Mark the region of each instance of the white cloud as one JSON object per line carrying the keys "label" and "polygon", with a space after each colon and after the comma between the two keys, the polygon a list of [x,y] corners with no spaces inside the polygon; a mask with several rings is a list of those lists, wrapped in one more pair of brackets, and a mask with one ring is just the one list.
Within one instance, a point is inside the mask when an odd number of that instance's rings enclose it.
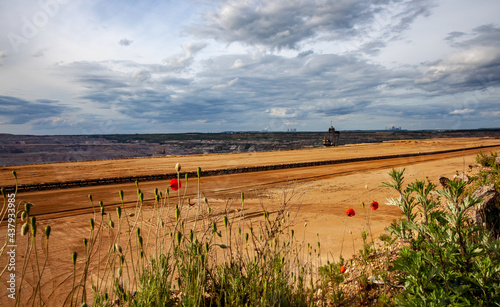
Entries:
{"label": "white cloud", "polygon": [[175,70],[182,70],[187,68],[193,63],[195,55],[207,46],[207,43],[199,42],[192,42],[186,43],[181,45],[181,47],[184,51],[184,54],[182,54],[171,56],[164,60],[164,63],[167,64],[170,69]]}
{"label": "white cloud", "polygon": [[449,113],[451,114],[469,114],[475,112],[475,110],[467,108],[463,109],[457,110],[453,110],[453,111]]}

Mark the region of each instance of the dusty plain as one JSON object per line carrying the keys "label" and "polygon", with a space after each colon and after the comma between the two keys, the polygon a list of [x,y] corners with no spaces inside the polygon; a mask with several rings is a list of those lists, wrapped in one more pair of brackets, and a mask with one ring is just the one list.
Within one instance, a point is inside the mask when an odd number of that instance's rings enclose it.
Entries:
{"label": "dusty plain", "polygon": [[[215,212],[222,212],[229,204],[235,208],[240,206],[240,193],[245,192],[245,213],[247,217],[261,218],[263,210],[276,212],[284,195],[293,196],[290,201],[292,215],[299,238],[316,245],[319,236],[323,264],[328,259],[338,259],[344,235],[343,255],[346,259],[362,247],[361,232],[365,228],[369,207],[365,211],[362,206],[363,201],[367,206],[373,200],[380,202],[380,209],[371,212],[371,230],[374,238],[378,237],[393,220],[400,217],[400,209],[386,205],[386,198],[397,196],[391,189],[381,187],[382,182],[389,180],[388,172],[393,168],[406,168],[406,183],[427,178],[437,184],[439,176],[453,177],[456,173],[467,173],[479,152],[487,153],[500,151],[500,138],[461,138],[456,139],[433,139],[413,141],[399,141],[313,149],[254,153],[221,154],[76,162],[2,167],[0,171],[0,186],[13,185],[12,170],[16,170],[20,184],[25,184],[72,180],[171,173],[176,163],[182,164],[182,172],[195,171],[197,167],[207,170],[254,166],[415,153],[423,153],[455,149],[460,151],[430,155],[258,172],[216,176],[201,178],[201,190],[208,199]],[[95,203],[102,200],[108,213],[121,203],[117,191],[124,190],[126,208],[134,208],[138,202],[135,183],[30,192],[16,194],[16,202],[27,201],[33,203],[32,215],[36,216],[40,224],[38,229],[44,229],[46,225],[51,225],[52,231],[49,248],[50,254],[42,281],[43,301],[50,306],[61,306],[67,295],[72,273],[71,252],[83,253],[82,239],[89,236],[89,220],[94,214],[87,195],[92,194]],[[153,189],[157,188],[164,193],[169,181],[139,182],[144,195],[146,209],[154,203]],[[190,178],[186,186],[184,179],[182,190],[186,198],[196,199],[196,178]],[[12,301],[6,297],[6,274],[0,278],[0,306],[12,306]],[[18,245],[17,270],[21,269],[24,250],[21,241]],[[356,215],[346,220],[345,211],[348,207],[356,210]],[[5,238],[6,226],[5,220],[0,226],[0,238]],[[27,284],[24,296],[28,299],[32,285]],[[33,274],[35,268],[27,268],[27,274]],[[469,149],[474,147],[493,146],[481,149]],[[174,193],[171,202],[176,202]],[[20,222],[17,228],[18,233],[21,227]],[[6,264],[2,258],[0,264]]]}

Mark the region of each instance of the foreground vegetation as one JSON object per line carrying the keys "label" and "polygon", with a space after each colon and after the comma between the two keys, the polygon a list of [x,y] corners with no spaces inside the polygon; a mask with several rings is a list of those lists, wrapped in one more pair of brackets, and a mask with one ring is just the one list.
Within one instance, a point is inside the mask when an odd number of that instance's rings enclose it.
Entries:
{"label": "foreground vegetation", "polygon": [[[144,195],[138,182],[135,208],[125,206],[126,195],[119,190],[118,196],[122,203],[112,212],[106,212],[102,202],[95,203],[89,194],[89,200],[94,209],[94,215],[89,221],[88,235],[82,242],[84,252],[67,255],[73,266],[64,304],[70,306],[221,306],[225,305],[240,306],[383,305],[408,306],[500,306],[500,239],[489,229],[472,223],[466,213],[481,201],[472,196],[473,189],[479,185],[494,184],[498,191],[500,179],[499,167],[495,153],[476,157],[482,169],[471,181],[451,180],[441,190],[429,180],[405,184],[403,170],[392,170],[383,185],[399,192],[399,198],[389,200],[389,204],[401,208],[402,218],[392,224],[381,238],[374,240],[370,230],[370,214],[380,206],[375,201],[365,208],[368,213],[362,237],[365,243],[355,259],[329,260],[325,265],[320,261],[321,242],[305,242],[299,239],[293,220],[294,193],[284,193],[279,211],[271,213],[265,210],[260,218],[245,216],[245,199],[243,194],[238,202],[228,202],[223,212],[213,212],[208,199],[203,196],[200,184],[200,168],[195,183],[198,187],[198,197],[194,200],[183,198],[183,192],[194,179],[181,178],[180,165],[176,165],[177,178],[173,178],[165,191],[155,190],[155,199],[152,210],[145,210]],[[8,245],[26,239],[26,248],[19,267],[14,300],[16,306],[47,304],[42,293],[42,282],[49,257],[51,226],[38,231],[36,217],[30,215],[31,203],[21,203],[11,206],[8,195],[4,194],[4,205],[0,213],[1,223],[19,223],[22,237],[6,235],[6,241],[0,251],[2,281],[9,276]],[[356,214],[354,208],[346,208],[346,221]],[[28,266],[34,269],[29,282],[25,280]],[[402,247],[395,250],[390,247],[397,243]],[[16,214],[10,215],[13,207]]]}

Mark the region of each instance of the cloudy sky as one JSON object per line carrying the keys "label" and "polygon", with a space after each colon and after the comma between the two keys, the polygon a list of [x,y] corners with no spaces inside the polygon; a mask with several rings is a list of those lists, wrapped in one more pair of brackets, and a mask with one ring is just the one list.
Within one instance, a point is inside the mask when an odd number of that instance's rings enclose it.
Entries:
{"label": "cloudy sky", "polygon": [[271,130],[324,131],[332,122],[338,130],[365,129],[383,129],[394,126],[410,129],[468,129],[500,127],[500,0],[307,0],[186,0],[182,1],[82,0],[0,0],[0,133],[33,134],[80,134],[206,132]]}

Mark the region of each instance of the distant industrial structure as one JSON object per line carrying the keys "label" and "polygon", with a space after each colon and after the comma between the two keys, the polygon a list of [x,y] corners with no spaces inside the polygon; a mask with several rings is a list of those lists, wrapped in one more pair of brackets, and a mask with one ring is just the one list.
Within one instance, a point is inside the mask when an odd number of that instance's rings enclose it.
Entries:
{"label": "distant industrial structure", "polygon": [[403,129],[400,127],[392,126],[388,128],[385,130],[396,131],[400,131]]}
{"label": "distant industrial structure", "polygon": [[327,136],[326,134],[323,140],[323,145],[326,146],[338,146],[339,132],[338,130],[337,132],[333,126],[333,123],[331,123],[331,126],[328,131]]}

